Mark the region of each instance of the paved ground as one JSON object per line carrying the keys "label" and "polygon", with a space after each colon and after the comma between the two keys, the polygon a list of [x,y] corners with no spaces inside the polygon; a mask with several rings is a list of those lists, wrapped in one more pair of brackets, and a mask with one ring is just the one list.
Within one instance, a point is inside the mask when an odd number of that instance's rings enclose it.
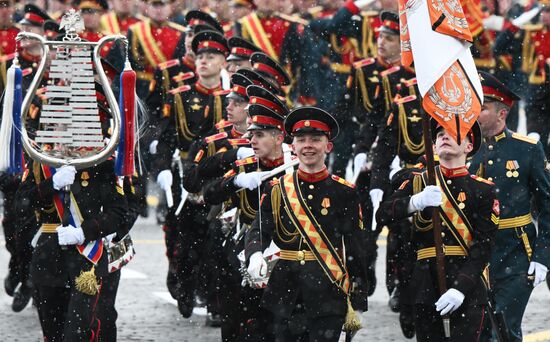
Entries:
{"label": "paved ground", "polygon": [[[164,285],[167,263],[164,253],[163,236],[160,228],[153,219],[139,221],[132,234],[136,245],[137,254],[134,260],[123,269],[117,304],[119,315],[119,341],[220,341],[219,329],[204,327],[204,313],[199,310],[189,319],[181,318]],[[387,304],[388,296],[380,281],[375,293],[370,299],[370,311],[364,314],[367,323],[365,328],[360,331],[355,340],[360,341],[405,341],[401,334],[398,324],[398,316],[389,310]],[[21,313],[12,313],[10,305],[12,300],[1,290],[0,295],[0,341],[41,341],[41,333],[35,309],[30,305]],[[525,341],[550,341],[550,312],[547,308],[550,304],[550,293],[545,283],[536,289],[527,310],[524,327],[526,335]],[[0,279],[4,280],[7,270],[8,254],[3,246],[5,241],[0,240]],[[382,237],[380,244],[381,256],[377,266],[378,280],[383,279],[385,243]]]}

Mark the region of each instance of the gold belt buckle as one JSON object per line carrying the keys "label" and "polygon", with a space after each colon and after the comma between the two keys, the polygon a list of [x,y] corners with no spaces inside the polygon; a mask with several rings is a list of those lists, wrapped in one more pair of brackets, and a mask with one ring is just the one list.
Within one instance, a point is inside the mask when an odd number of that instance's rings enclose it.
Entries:
{"label": "gold belt buckle", "polygon": [[305,251],[299,251],[298,250],[296,258],[298,262],[299,260],[300,262],[300,264],[303,265],[305,264]]}

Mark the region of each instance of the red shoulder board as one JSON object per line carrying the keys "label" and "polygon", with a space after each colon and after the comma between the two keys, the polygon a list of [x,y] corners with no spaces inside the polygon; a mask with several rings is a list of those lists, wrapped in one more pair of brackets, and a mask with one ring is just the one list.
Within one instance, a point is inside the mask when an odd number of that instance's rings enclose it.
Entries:
{"label": "red shoulder board", "polygon": [[196,163],[199,163],[202,158],[203,157],[205,152],[204,151],[202,148],[196,155],[194,159],[195,164]]}
{"label": "red shoulder board", "polygon": [[243,159],[242,159],[235,161],[235,166],[239,167],[245,165],[256,163],[257,163],[257,157],[253,156],[254,157],[250,157]]}
{"label": "red shoulder board", "polygon": [[403,190],[407,185],[410,181],[408,179],[406,180],[399,186],[399,190]]}
{"label": "red shoulder board", "polygon": [[26,76],[31,74],[33,71],[34,70],[30,67],[28,68],[26,68],[22,70],[22,76]]}
{"label": "red shoulder board", "polygon": [[340,177],[335,175],[332,175],[331,178],[335,181],[339,183],[347,186],[351,188],[355,188],[355,185],[349,182],[343,178]]}
{"label": "red shoulder board", "polygon": [[0,63],[1,63],[14,59],[16,55],[15,51],[14,53],[9,54],[1,56],[0,57]]}
{"label": "red shoulder board", "polygon": [[183,86],[178,87],[170,90],[169,93],[174,95],[175,94],[188,91],[191,89],[191,86],[187,85],[183,85]]}
{"label": "red shoulder board", "polygon": [[401,104],[413,101],[417,99],[418,98],[414,95],[409,95],[409,96],[397,98],[394,99],[394,102],[397,104]]}
{"label": "red shoulder board", "polygon": [[229,170],[229,171],[225,173],[223,177],[226,178],[227,178],[231,177],[237,174],[236,173],[234,170]]}
{"label": "red shoulder board", "polygon": [[234,125],[232,123],[226,120],[223,119],[221,120],[215,124],[215,128],[218,130]]}
{"label": "red shoulder board", "polygon": [[249,145],[250,143],[250,141],[248,139],[244,138],[239,138],[237,139],[228,139],[228,142],[233,146]]}
{"label": "red shoulder board", "polygon": [[229,94],[231,91],[231,89],[227,89],[229,90],[221,90],[213,92],[213,95],[216,96],[221,96]]}
{"label": "red shoulder board", "polygon": [[472,178],[476,180],[487,184],[494,185],[494,183],[484,178],[474,175],[470,175],[471,177]]}
{"label": "red shoulder board", "polygon": [[228,136],[227,132],[221,132],[204,138],[204,141],[208,144],[217,141],[221,139],[227,138]]}
{"label": "red shoulder board", "polygon": [[395,66],[381,72],[380,74],[383,78],[384,77],[388,75],[396,72],[400,70],[402,68],[399,66]]}
{"label": "red shoulder board", "polygon": [[408,80],[406,80],[402,83],[407,87],[409,87],[417,84],[417,80],[416,77]]}
{"label": "red shoulder board", "polygon": [[390,126],[393,121],[394,116],[393,112],[391,112],[388,117],[387,122],[386,121],[387,126]]}
{"label": "red shoulder board", "polygon": [[358,69],[365,66],[373,64],[376,61],[375,58],[367,58],[353,63],[353,67],[357,69]]}
{"label": "red shoulder board", "polygon": [[178,82],[193,78],[195,75],[192,71],[188,71],[190,72],[182,73],[180,72],[179,74],[172,77],[173,81]]}
{"label": "red shoulder board", "polygon": [[165,70],[174,66],[180,65],[180,60],[178,59],[173,59],[165,62],[159,63],[158,66],[159,70]]}
{"label": "red shoulder board", "polygon": [[493,205],[492,209],[494,213],[498,216],[500,215],[500,204],[498,199],[494,199]]}

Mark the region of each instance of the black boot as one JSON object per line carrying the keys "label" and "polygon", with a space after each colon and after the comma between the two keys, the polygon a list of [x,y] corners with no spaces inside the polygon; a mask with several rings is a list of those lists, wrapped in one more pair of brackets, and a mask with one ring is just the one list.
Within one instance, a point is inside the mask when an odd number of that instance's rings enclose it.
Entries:
{"label": "black boot", "polygon": [[177,300],[178,309],[180,313],[184,318],[188,318],[192,316],[194,305],[194,301],[193,296],[183,295],[182,294]]}
{"label": "black boot", "polygon": [[33,290],[31,286],[25,285],[22,284],[17,290],[14,294],[12,305],[12,310],[15,312],[20,312],[26,307],[30,300],[32,296],[32,290]]}
{"label": "black boot", "polygon": [[415,330],[414,317],[412,308],[408,305],[402,305],[399,317],[400,326],[402,330],[404,336],[408,339],[412,339],[415,335]]}
{"label": "black boot", "polygon": [[400,292],[399,287],[395,287],[390,297],[388,304],[390,308],[393,312],[398,312],[400,311],[400,307],[399,300]]}
{"label": "black boot", "polygon": [[13,274],[13,272],[9,272],[7,276],[4,280],[4,285],[5,291],[9,296],[13,296],[16,288],[19,283],[19,281],[18,277]]}

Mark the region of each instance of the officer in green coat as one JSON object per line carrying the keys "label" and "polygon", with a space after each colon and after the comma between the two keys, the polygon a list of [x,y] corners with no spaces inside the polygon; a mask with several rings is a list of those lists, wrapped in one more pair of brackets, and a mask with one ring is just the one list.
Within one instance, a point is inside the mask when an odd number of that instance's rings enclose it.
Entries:
{"label": "officer in green coat", "polygon": [[509,130],[505,124],[508,113],[513,103],[520,98],[493,76],[482,71],[480,74],[485,100],[478,120],[484,133],[485,143],[471,161],[470,171],[495,183],[500,204],[500,221],[490,267],[490,278],[497,311],[503,311],[512,341],[522,341],[521,323],[532,289],[545,280],[550,260],[550,166],[546,160],[542,144],[534,140]]}

